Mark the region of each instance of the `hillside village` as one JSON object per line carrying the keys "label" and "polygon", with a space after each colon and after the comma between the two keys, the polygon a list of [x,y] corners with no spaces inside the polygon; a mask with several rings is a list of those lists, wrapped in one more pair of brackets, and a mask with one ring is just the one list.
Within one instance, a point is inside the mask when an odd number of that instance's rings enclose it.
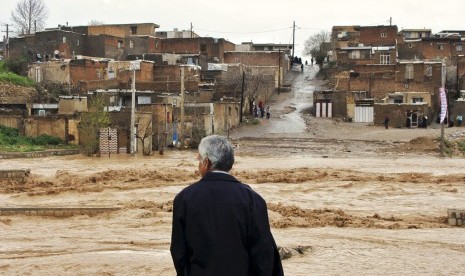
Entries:
{"label": "hillside village", "polygon": [[[23,72],[38,84],[37,89],[13,87],[4,83],[0,83],[0,124],[19,129],[27,136],[46,134],[58,137],[70,144],[84,145],[99,141],[93,150],[103,153],[129,153],[150,154],[154,151],[162,151],[168,144],[180,147],[196,144],[203,136],[214,133],[226,135],[231,129],[252,116],[253,104],[260,101],[266,102],[273,94],[289,92],[289,84],[284,81],[293,67],[295,58],[292,44],[255,44],[251,42],[236,45],[222,38],[202,37],[191,31],[158,31],[159,25],[151,23],[126,24],[75,26],[62,26],[10,39],[3,46],[3,55],[11,60],[25,59],[28,65]],[[441,110],[439,88],[446,86],[450,123],[459,115],[465,115],[465,95],[462,91],[465,72],[464,44],[465,31],[444,31],[434,34],[428,29],[398,29],[396,25],[378,26],[354,26],[333,26],[331,40],[319,46],[327,55],[323,68],[328,79],[328,88],[314,93],[313,116],[318,117],[337,117],[353,122],[381,124],[388,118],[392,127],[425,127],[438,117]]]}

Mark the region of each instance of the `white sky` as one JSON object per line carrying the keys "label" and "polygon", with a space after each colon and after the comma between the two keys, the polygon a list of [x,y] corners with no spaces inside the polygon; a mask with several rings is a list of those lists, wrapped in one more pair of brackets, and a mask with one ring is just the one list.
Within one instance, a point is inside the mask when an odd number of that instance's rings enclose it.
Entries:
{"label": "white sky", "polygon": [[[55,27],[59,24],[68,24],[73,26],[86,25],[92,20],[97,20],[106,24],[127,23],[154,23],[160,25],[159,31],[164,31],[189,29],[192,22],[194,31],[200,35],[226,39],[237,44],[248,41],[259,43],[292,43],[292,27],[294,20],[296,25],[295,39],[296,47],[295,54],[300,57],[305,39],[321,30],[330,31],[333,25],[360,25],[364,26],[381,25],[388,25],[390,16],[399,29],[405,28],[426,28],[436,32],[447,29],[451,30],[465,30],[465,20],[463,15],[465,8],[465,0],[354,0],[350,1],[336,0],[228,0],[71,0],[43,0],[48,8],[49,16],[46,22],[46,28]],[[4,24],[11,23],[11,12],[19,0],[0,0],[0,30],[5,31]]]}

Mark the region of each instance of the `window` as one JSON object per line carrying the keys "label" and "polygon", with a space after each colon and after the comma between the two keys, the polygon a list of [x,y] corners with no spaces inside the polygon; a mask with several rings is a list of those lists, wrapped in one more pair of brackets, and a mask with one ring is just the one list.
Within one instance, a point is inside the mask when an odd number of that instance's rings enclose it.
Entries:
{"label": "window", "polygon": [[463,51],[463,45],[459,44],[461,45],[456,45],[456,51],[459,52]]}
{"label": "window", "polygon": [[425,76],[430,77],[432,76],[432,65],[426,65],[425,68]]}
{"label": "window", "polygon": [[133,35],[137,34],[137,26],[133,26],[129,27],[131,28],[131,34]]}
{"label": "window", "polygon": [[437,49],[440,50],[444,50],[444,45],[442,44],[437,44]]}
{"label": "window", "polygon": [[413,43],[408,43],[408,47],[411,48],[413,48]]}
{"label": "window", "polygon": [[119,50],[121,48],[123,48],[123,41],[122,40],[118,40],[118,46]]}
{"label": "window", "polygon": [[421,97],[413,97],[412,100],[413,103],[422,103],[423,102],[423,98]]}
{"label": "window", "polygon": [[370,50],[354,50],[349,52],[349,59],[369,59],[370,57]]}
{"label": "window", "polygon": [[386,38],[387,36],[388,35],[384,32],[383,32],[379,35],[383,38]]}
{"label": "window", "polygon": [[360,51],[356,50],[352,51],[351,50],[349,57],[349,59],[360,59]]}
{"label": "window", "polygon": [[380,64],[386,65],[391,64],[390,61],[390,54],[380,54]]}
{"label": "window", "polygon": [[414,69],[412,64],[407,64],[405,70],[405,79],[409,80],[413,79],[414,75],[414,70],[412,69]]}
{"label": "window", "polygon": [[130,40],[132,41],[129,41],[129,48],[133,49],[134,47],[134,41]]}
{"label": "window", "polygon": [[108,79],[112,79],[116,78],[115,72],[111,67],[108,71]]}
{"label": "window", "polygon": [[63,43],[66,43],[66,37],[63,37],[62,40]]}
{"label": "window", "polygon": [[80,42],[78,38],[76,41],[76,45],[79,46],[80,44]]}

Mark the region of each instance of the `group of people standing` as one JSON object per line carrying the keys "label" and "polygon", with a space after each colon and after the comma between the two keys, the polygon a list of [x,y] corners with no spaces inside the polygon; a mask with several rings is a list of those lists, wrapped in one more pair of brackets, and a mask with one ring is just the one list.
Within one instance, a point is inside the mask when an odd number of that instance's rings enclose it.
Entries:
{"label": "group of people standing", "polygon": [[[253,110],[255,118],[258,118],[259,114],[260,116],[260,118],[264,118],[266,114],[266,118],[269,119],[270,117],[270,109],[269,104],[264,110],[264,106],[262,101],[259,101],[258,108],[254,101],[253,106]],[[260,114],[259,113],[260,111]]]}

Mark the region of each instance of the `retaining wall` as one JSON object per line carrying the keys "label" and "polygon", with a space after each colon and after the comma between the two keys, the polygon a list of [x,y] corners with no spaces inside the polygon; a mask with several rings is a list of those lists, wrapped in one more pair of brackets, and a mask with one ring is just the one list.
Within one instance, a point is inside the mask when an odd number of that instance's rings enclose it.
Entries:
{"label": "retaining wall", "polygon": [[52,156],[72,155],[81,153],[79,149],[71,149],[67,150],[51,150],[35,152],[17,153],[4,152],[0,152],[0,159],[4,159],[25,158],[36,158]]}
{"label": "retaining wall", "polygon": [[0,207],[0,216],[16,215],[20,214],[30,216],[40,216],[63,217],[70,217],[76,215],[88,215],[92,216],[97,214],[119,210],[121,208],[115,207]]}
{"label": "retaining wall", "polygon": [[30,170],[28,169],[20,169],[18,170],[0,170],[0,179],[6,179],[13,180],[19,182],[24,182],[26,177],[30,174]]}

